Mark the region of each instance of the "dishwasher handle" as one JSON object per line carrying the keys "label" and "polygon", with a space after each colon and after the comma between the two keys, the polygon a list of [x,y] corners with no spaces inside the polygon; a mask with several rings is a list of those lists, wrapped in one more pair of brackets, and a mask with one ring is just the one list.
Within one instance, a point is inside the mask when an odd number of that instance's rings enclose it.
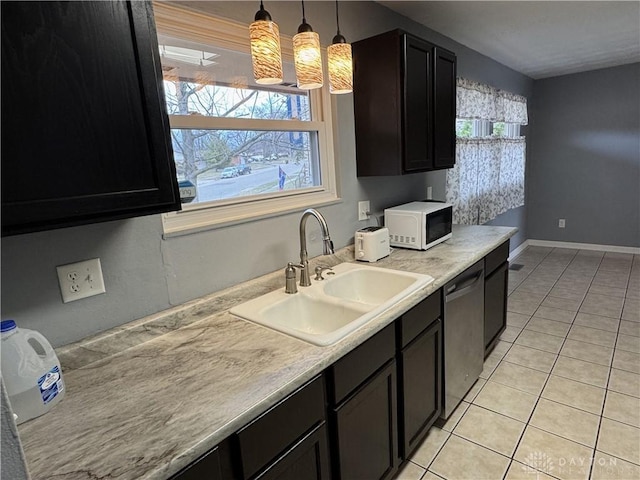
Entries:
{"label": "dishwasher handle", "polygon": [[480,282],[483,278],[484,270],[480,270],[475,276],[471,278],[466,280],[459,284],[455,283],[447,288],[445,295],[445,303],[450,302],[462,296],[467,294],[478,286]]}

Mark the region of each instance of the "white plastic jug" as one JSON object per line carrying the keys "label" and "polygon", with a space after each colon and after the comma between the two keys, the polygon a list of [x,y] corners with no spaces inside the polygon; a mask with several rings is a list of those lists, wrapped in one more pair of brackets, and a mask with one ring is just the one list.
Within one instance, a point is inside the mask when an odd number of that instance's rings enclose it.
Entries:
{"label": "white plastic jug", "polygon": [[63,398],[65,389],[60,364],[54,350],[44,336],[36,331],[18,328],[14,320],[5,320],[0,323],[0,335],[1,371],[11,406],[19,424],[46,413]]}

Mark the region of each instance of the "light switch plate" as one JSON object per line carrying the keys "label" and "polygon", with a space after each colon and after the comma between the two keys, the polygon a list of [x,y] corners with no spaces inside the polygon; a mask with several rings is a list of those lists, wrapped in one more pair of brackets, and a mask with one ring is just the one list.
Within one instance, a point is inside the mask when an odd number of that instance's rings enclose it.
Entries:
{"label": "light switch plate", "polygon": [[88,260],[56,267],[63,302],[67,303],[106,292],[99,258]]}

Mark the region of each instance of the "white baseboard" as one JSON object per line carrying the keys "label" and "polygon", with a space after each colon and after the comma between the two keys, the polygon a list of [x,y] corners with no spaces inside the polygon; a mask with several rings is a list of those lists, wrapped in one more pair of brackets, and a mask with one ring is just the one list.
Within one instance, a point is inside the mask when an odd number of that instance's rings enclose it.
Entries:
{"label": "white baseboard", "polygon": [[537,246],[557,248],[565,248],[581,250],[589,250],[610,252],[632,254],[640,254],[640,247],[632,247],[609,245],[589,244],[585,243],[567,242],[542,240],[528,239],[517,247],[510,255],[510,260],[519,254],[528,246]]}
{"label": "white baseboard", "polygon": [[511,252],[510,253],[508,260],[510,262],[524,251],[529,245],[529,240],[526,240],[522,243]]}

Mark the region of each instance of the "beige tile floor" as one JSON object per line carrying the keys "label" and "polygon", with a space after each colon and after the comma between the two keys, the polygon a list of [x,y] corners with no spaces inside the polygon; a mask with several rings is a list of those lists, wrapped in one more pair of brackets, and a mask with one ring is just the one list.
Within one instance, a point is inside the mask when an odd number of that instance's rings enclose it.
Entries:
{"label": "beige tile floor", "polygon": [[481,377],[449,419],[434,426],[398,476],[402,480],[587,479],[640,479],[640,255],[635,255],[555,248],[529,247],[511,263],[523,265],[522,270],[509,270],[508,326],[493,352],[487,357]]}

